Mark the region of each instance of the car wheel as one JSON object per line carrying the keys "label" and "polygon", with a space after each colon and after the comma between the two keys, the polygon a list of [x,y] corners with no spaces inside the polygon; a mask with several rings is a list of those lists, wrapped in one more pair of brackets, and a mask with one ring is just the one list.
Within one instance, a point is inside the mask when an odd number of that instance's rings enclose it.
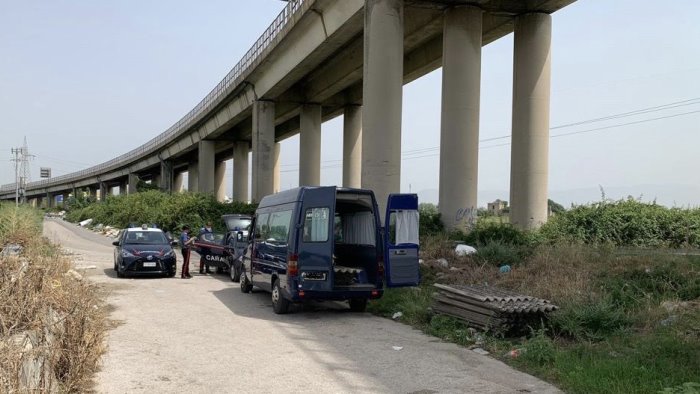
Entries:
{"label": "car wheel", "polygon": [[271,296],[273,309],[276,314],[283,314],[287,313],[289,305],[289,300],[285,299],[282,293],[280,286],[279,279],[276,279],[274,284],[272,290]]}
{"label": "car wheel", "polygon": [[241,269],[239,265],[238,267],[234,264],[232,264],[229,271],[230,271],[230,277],[233,282],[240,282],[241,278]]}
{"label": "car wheel", "polygon": [[223,267],[219,266],[217,266],[216,269],[216,274],[224,274],[224,270]]}
{"label": "car wheel", "polygon": [[118,267],[117,269],[117,277],[120,278],[124,278],[125,276],[125,272],[124,274],[121,270],[120,271]]}
{"label": "car wheel", "polygon": [[368,299],[364,298],[356,298],[354,299],[350,299],[349,302],[351,311],[356,312],[364,312],[366,309]]}
{"label": "car wheel", "polygon": [[253,287],[246,275],[242,275],[239,280],[240,284],[240,288],[243,294],[244,293],[250,293]]}
{"label": "car wheel", "polygon": [[115,260],[113,267],[114,271],[118,271],[118,268],[117,263]]}

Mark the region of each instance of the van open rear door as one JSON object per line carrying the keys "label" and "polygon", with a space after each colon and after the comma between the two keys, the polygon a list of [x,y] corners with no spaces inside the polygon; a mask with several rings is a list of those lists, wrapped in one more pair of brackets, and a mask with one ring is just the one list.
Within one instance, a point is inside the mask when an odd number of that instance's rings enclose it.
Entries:
{"label": "van open rear door", "polygon": [[388,198],[385,222],[384,247],[385,274],[387,287],[417,286],[420,282],[420,276],[418,252],[419,248],[419,225],[418,198],[416,194],[391,194]]}

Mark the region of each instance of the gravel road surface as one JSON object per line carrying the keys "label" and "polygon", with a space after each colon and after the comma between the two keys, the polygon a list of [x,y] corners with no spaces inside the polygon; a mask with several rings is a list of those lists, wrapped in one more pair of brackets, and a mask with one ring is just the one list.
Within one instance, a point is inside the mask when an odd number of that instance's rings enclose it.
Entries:
{"label": "gravel road surface", "polygon": [[[560,392],[554,387],[491,358],[423,334],[406,325],[365,313],[351,313],[342,303],[322,303],[288,315],[274,315],[268,293],[241,294],[237,284],[224,275],[198,275],[198,258],[193,255],[190,280],[175,278],[118,279],[113,269],[113,250],[111,239],[60,220],[46,219],[44,226],[45,235],[75,255],[77,268],[95,266],[84,271],[88,277],[109,289],[108,302],[113,309],[110,318],[116,321],[116,327],[108,333],[108,350],[103,359],[102,371],[96,376],[96,391],[103,393],[223,393],[227,392],[410,393],[553,393]],[[178,271],[182,259],[178,255]]]}

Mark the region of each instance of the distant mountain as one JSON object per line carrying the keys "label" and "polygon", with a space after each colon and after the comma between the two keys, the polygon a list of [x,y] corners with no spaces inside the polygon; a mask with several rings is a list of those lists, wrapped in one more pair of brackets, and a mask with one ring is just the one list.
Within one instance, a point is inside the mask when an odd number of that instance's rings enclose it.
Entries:
{"label": "distant mountain", "polygon": [[[700,207],[700,185],[676,184],[661,185],[655,184],[647,185],[617,186],[608,187],[602,186],[606,198],[616,200],[630,197],[648,202],[655,201],[659,204],[670,207]],[[602,197],[601,186],[593,187],[550,191],[549,198],[553,200],[567,208],[573,203],[578,205],[601,201]],[[486,190],[478,192],[478,205],[483,208],[489,202],[499,199],[509,201],[509,191]],[[426,189],[418,192],[420,202],[438,203],[439,193],[437,189]]]}

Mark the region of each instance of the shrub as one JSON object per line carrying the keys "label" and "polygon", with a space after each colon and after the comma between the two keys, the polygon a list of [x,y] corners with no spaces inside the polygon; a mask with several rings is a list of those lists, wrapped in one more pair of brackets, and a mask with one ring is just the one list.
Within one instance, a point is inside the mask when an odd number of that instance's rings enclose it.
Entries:
{"label": "shrub", "polygon": [[444,229],[443,225],[441,221],[441,216],[436,205],[429,203],[419,203],[420,226],[419,231],[421,236],[435,235],[441,233]]}
{"label": "shrub", "polygon": [[104,201],[91,204],[83,208],[69,211],[66,218],[74,222],[91,218],[96,222],[119,227],[124,227],[131,223],[155,223],[166,229],[172,230],[179,229],[185,224],[195,228],[203,226],[207,221],[211,221],[216,231],[225,231],[225,225],[221,219],[222,215],[230,213],[253,214],[256,205],[237,202],[225,203],[218,202],[213,196],[207,194],[191,193],[170,194],[153,190],[128,195],[116,196],[108,196]]}
{"label": "shrub", "polygon": [[552,340],[546,336],[544,330],[537,330],[534,334],[525,344],[522,356],[523,360],[541,366],[550,364],[554,361],[556,352],[555,346]]}
{"label": "shrub", "polygon": [[591,244],[611,244],[615,246],[640,247],[700,247],[700,209],[667,208],[653,203],[646,203],[631,199],[612,201],[604,201],[594,204],[577,206],[553,217],[540,230],[542,236],[545,241],[552,244],[563,241]]}
{"label": "shrub", "polygon": [[578,340],[599,341],[618,331],[627,327],[631,324],[631,321],[621,308],[620,308],[610,301],[606,299],[600,301],[590,300],[579,303],[573,303],[562,305],[560,310],[551,315],[551,323],[556,333],[568,337]]}

